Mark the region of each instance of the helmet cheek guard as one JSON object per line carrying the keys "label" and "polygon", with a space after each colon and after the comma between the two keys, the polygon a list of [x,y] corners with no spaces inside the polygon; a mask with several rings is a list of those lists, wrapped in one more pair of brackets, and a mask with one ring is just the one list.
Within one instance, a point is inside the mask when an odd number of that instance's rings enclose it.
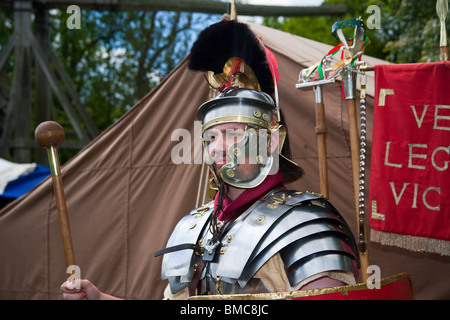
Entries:
{"label": "helmet cheek guard", "polygon": [[270,134],[268,134],[266,129],[259,129],[247,125],[243,139],[231,145],[228,149],[228,157],[232,161],[220,167],[220,177],[229,185],[241,188],[251,188],[256,186],[263,182],[266,176],[270,174],[276,173],[276,170],[271,170],[275,161],[273,155],[270,151]]}

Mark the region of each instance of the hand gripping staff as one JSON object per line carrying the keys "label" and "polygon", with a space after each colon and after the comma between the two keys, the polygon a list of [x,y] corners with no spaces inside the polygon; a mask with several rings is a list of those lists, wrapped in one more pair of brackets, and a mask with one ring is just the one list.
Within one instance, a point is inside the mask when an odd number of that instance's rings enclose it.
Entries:
{"label": "hand gripping staff", "polygon": [[76,265],[72,242],[68,216],[61,174],[58,153],[56,147],[64,142],[65,135],[64,130],[58,123],[51,121],[46,121],[39,124],[35,131],[35,139],[38,145],[47,149],[49,162],[57,209],[64,250],[66,263],[66,267],[72,266]]}

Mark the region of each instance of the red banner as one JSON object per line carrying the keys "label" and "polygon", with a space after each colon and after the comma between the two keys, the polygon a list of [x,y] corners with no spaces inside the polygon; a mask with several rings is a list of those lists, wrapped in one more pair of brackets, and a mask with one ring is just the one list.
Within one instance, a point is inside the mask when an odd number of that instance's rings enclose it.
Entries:
{"label": "red banner", "polygon": [[415,250],[434,252],[450,256],[450,181],[450,62],[389,65],[379,65],[375,67],[375,98],[369,198],[371,235],[371,240]]}

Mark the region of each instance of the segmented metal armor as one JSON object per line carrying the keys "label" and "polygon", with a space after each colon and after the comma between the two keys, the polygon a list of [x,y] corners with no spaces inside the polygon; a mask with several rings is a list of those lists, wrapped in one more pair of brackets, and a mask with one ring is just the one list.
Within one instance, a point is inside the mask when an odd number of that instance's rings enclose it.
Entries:
{"label": "segmented metal armor", "polygon": [[268,292],[263,283],[253,277],[257,270],[274,255],[279,253],[284,264],[290,285],[294,286],[301,281],[318,273],[329,271],[343,271],[358,274],[359,256],[353,236],[342,216],[338,212],[327,200],[315,194],[298,192],[282,189],[269,192],[261,201],[257,201],[247,210],[229,225],[218,246],[210,246],[211,234],[209,230],[210,219],[213,208],[212,203],[194,210],[180,221],[176,227],[167,244],[167,250],[178,250],[164,254],[162,266],[162,279],[168,279],[172,293],[174,294],[190,286],[198,267],[205,263],[199,276],[201,292],[190,292],[198,295],[202,293],[215,294],[261,293]]}

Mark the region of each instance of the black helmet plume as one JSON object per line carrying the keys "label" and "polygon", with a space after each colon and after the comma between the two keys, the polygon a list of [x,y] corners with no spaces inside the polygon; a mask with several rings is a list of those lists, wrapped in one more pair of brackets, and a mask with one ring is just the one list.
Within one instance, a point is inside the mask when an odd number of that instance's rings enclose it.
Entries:
{"label": "black helmet plume", "polygon": [[210,26],[202,31],[192,47],[190,52],[188,68],[195,71],[211,71],[215,73],[222,73],[225,64],[230,57],[240,57],[252,69],[256,76],[263,92],[273,95],[274,91],[274,81],[264,49],[256,35],[251,31],[247,24],[237,22],[233,20],[223,20]]}

